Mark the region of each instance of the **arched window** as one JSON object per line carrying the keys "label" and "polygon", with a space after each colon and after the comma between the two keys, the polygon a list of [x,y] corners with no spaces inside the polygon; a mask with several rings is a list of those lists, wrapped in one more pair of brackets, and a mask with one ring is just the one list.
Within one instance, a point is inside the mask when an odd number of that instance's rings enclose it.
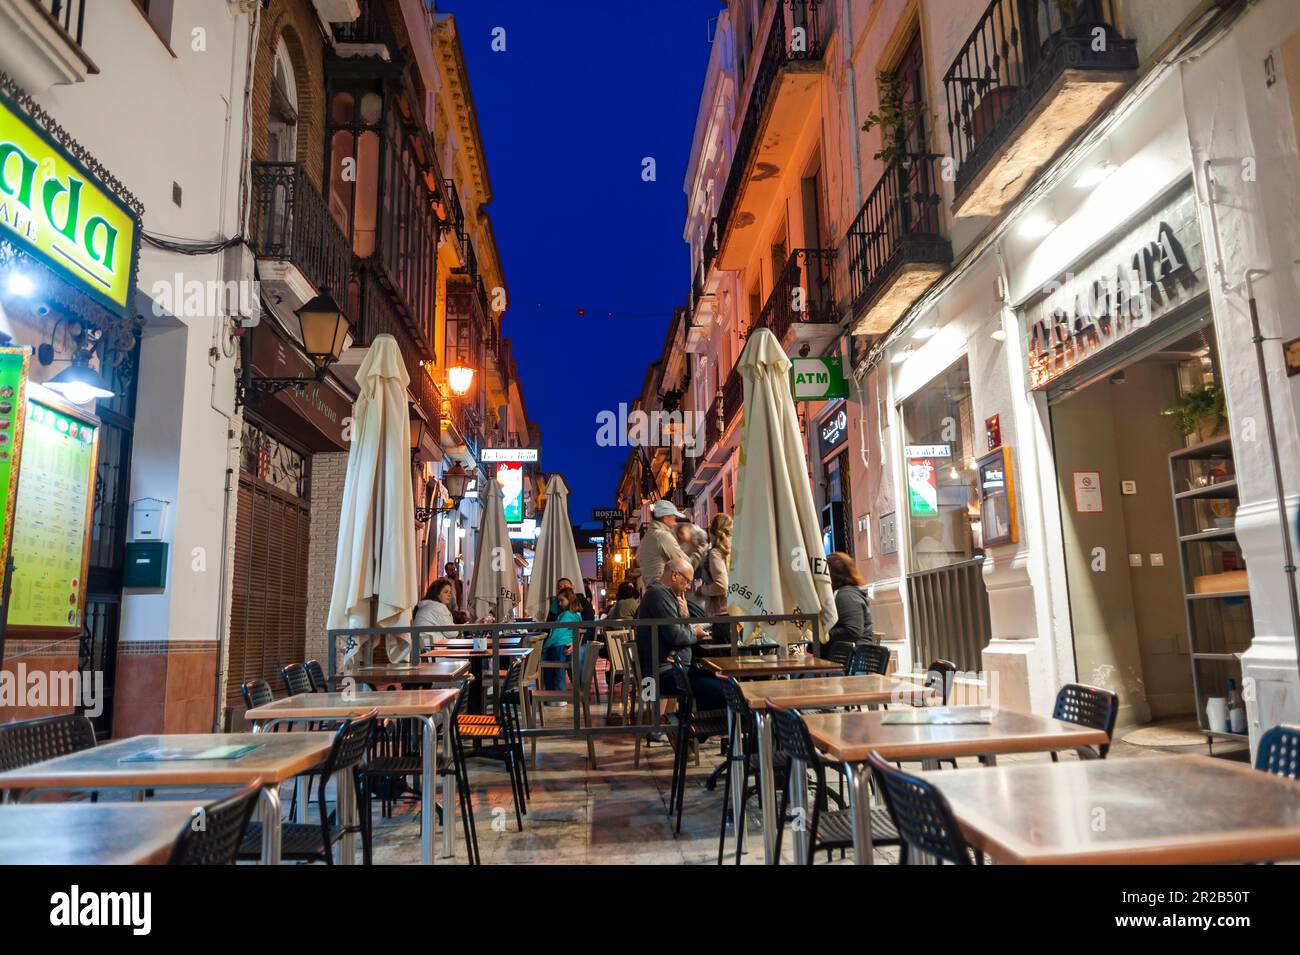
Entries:
{"label": "arched window", "polygon": [[268,133],[268,160],[274,162],[292,162],[297,160],[297,139],[298,105],[295,74],[288,47],[282,36],[278,41],[273,64],[273,76]]}

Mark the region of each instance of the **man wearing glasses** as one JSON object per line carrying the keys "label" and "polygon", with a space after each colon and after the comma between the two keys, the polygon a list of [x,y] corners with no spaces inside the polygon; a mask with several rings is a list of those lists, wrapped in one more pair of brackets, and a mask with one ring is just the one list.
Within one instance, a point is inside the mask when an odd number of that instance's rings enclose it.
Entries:
{"label": "man wearing glasses", "polygon": [[[666,672],[671,675],[669,664],[670,655],[689,667],[692,657],[692,647],[702,637],[707,638],[707,626],[688,624],[689,612],[686,597],[693,580],[694,568],[686,557],[676,557],[667,561],[659,580],[646,589],[637,614],[638,619],[682,619],[682,623],[665,624],[658,627],[658,656],[652,661],[652,626],[637,627],[637,642],[642,674],[662,677]],[[721,708],[710,704],[722,702],[721,689],[715,679],[691,670],[691,681],[698,703],[702,708],[709,702],[709,708]],[[664,690],[671,693],[675,685],[670,679]]]}

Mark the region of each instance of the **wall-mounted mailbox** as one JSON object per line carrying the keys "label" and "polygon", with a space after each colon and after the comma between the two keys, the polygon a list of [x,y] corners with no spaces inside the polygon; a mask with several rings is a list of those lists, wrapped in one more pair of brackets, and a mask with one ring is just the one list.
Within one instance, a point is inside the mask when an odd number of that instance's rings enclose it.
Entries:
{"label": "wall-mounted mailbox", "polygon": [[126,542],[123,575],[123,588],[130,589],[160,590],[165,588],[168,551],[168,543],[161,541],[137,541]]}
{"label": "wall-mounted mailbox", "polygon": [[144,498],[134,501],[132,508],[132,541],[161,541],[165,522],[165,513],[168,502],[160,499],[152,498]]}

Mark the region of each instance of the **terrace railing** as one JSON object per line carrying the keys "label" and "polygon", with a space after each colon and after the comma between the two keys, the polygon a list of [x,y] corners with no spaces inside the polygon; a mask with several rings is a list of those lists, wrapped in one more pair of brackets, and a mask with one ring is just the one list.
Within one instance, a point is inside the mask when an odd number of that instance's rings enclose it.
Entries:
{"label": "terrace railing", "polygon": [[258,162],[252,164],[253,214],[250,243],[256,257],[286,261],[294,264],[319,291],[328,292],[339,304],[347,301],[348,285],[352,264],[352,252],[347,238],[329,212],[325,201],[310,181],[303,167],[290,162]]}

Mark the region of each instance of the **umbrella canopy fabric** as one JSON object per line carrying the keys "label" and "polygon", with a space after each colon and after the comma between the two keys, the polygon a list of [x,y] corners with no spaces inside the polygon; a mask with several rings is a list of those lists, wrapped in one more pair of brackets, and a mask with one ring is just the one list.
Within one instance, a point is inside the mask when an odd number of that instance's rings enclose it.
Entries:
{"label": "umbrella canopy fabric", "polygon": [[501,487],[496,480],[489,480],[481,497],[483,509],[478,536],[478,551],[475,557],[473,575],[467,599],[468,610],[475,620],[481,620],[490,613],[496,621],[510,620],[516,599],[517,580],[514,557],[508,534]]}
{"label": "umbrella canopy fabric", "polygon": [[541,527],[538,535],[526,600],[526,610],[533,620],[544,620],[549,610],[549,599],[556,581],[561,578],[568,578],[578,587],[582,586],[583,575],[574,540],[569,515],[568,499],[569,489],[560,474],[554,474],[548,480],[545,492],[546,497]]}
{"label": "umbrella canopy fabric", "polygon": [[[820,637],[824,643],[837,617],[797,414],[789,383],[790,362],[775,336],[767,328],[759,328],[751,334],[738,362],[744,390],[744,407],[731,561],[729,610],[738,615],[817,613],[821,622]],[[793,624],[781,626],[770,636],[793,639],[800,628]]]}
{"label": "umbrella canopy fabric", "polygon": [[[419,596],[410,451],[410,431],[407,392],[409,377],[395,339],[389,335],[376,335],[358,370],[359,395],[354,403],[352,433],[341,507],[335,569],[328,624],[331,629],[407,626]],[[402,662],[410,657],[410,637],[388,637],[386,642],[390,661]],[[348,658],[355,654],[356,644],[349,642]]]}

